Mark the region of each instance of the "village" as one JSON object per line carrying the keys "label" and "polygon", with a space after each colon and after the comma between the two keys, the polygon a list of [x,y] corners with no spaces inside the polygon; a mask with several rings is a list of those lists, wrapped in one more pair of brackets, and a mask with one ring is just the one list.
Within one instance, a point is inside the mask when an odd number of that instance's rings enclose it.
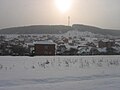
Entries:
{"label": "village", "polygon": [[12,34],[8,34],[10,35],[4,34],[0,35],[0,55],[3,56],[40,56],[47,56],[64,55],[120,55],[120,38],[118,37],[95,34],[90,32],[80,32],[76,30],[77,31],[68,31],[67,33],[61,34],[17,34],[19,35]]}

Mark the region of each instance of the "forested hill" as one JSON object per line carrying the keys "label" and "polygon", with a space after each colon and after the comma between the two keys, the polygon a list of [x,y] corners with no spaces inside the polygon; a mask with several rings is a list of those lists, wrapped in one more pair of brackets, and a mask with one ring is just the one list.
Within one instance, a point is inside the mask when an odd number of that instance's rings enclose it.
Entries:
{"label": "forested hill", "polygon": [[104,29],[92,26],[84,25],[79,24],[75,24],[71,27],[74,29],[78,29],[76,30],[84,32],[85,31],[91,32],[97,34],[108,35],[119,36],[120,34],[120,30]]}
{"label": "forested hill", "polygon": [[0,34],[55,34],[64,33],[70,30],[71,30],[73,29],[69,26],[59,25],[35,25],[33,26],[28,26],[18,27],[8,28],[0,30]]}
{"label": "forested hill", "polygon": [[92,26],[77,24],[75,24],[71,26],[59,25],[36,25],[30,26],[16,27],[2,29],[0,30],[0,34],[60,34],[68,32],[66,31],[75,30],[82,31],[82,32],[86,31],[98,34],[109,35],[107,34],[116,36],[120,35],[120,30],[114,30],[108,29],[104,29]]}

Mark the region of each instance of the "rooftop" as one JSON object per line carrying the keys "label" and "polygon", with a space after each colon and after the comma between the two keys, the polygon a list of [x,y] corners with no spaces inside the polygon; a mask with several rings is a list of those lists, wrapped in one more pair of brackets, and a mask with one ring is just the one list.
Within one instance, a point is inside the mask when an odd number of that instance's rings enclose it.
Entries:
{"label": "rooftop", "polygon": [[40,41],[38,42],[34,42],[34,44],[57,44],[52,41]]}

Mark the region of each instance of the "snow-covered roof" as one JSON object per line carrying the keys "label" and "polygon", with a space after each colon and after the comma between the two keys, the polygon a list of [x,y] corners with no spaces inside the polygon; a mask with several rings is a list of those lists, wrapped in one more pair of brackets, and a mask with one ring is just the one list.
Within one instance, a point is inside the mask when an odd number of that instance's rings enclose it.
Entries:
{"label": "snow-covered roof", "polygon": [[89,48],[85,47],[82,47],[78,49],[79,51],[78,52],[79,54],[85,52],[86,53],[90,52],[90,51],[92,47],[87,47]]}
{"label": "snow-covered roof", "polygon": [[106,46],[105,48],[98,48],[98,51],[101,52],[108,52],[106,50]]}
{"label": "snow-covered roof", "polygon": [[120,50],[120,47],[113,47],[113,49],[115,49],[119,54]]}
{"label": "snow-covered roof", "polygon": [[38,42],[34,42],[34,44],[57,44],[52,41],[40,41]]}
{"label": "snow-covered roof", "polygon": [[120,45],[120,43],[116,42],[114,43]]}
{"label": "snow-covered roof", "polygon": [[65,45],[68,50],[71,48],[77,49],[78,46],[77,46]]}
{"label": "snow-covered roof", "polygon": [[107,39],[105,39],[101,41],[105,42],[113,42],[113,40]]}
{"label": "snow-covered roof", "polygon": [[117,39],[114,41],[119,42],[120,42],[120,39]]}
{"label": "snow-covered roof", "polygon": [[34,43],[25,43],[29,46],[34,46]]}

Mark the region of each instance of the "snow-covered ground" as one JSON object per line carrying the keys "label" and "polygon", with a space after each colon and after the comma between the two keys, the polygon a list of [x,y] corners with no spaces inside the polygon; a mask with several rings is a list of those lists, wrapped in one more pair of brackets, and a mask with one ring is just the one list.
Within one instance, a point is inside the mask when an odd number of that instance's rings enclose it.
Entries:
{"label": "snow-covered ground", "polygon": [[120,56],[53,56],[29,57],[16,57],[9,56],[5,57],[0,57],[0,90],[120,90]]}

